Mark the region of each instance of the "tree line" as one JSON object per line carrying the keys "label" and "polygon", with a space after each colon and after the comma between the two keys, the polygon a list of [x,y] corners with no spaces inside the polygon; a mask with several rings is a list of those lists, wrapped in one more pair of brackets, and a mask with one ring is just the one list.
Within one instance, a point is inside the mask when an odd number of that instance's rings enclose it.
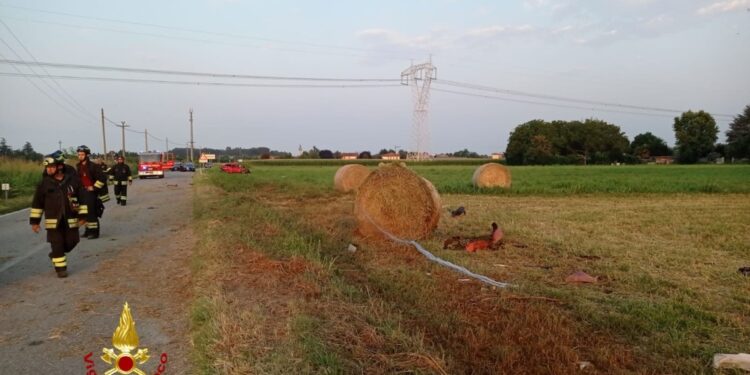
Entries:
{"label": "tree line", "polygon": [[582,121],[546,121],[537,119],[518,125],[511,133],[506,151],[507,164],[519,165],[544,164],[607,164],[619,162],[634,163],[648,161],[657,156],[673,156],[678,162],[688,164],[703,161],[712,161],[722,157],[737,159],[750,159],[750,105],[747,105],[742,114],[735,117],[726,133],[727,139],[726,144],[716,143],[719,130],[713,117],[705,111],[686,111],[679,117],[674,118],[673,128],[676,141],[675,148],[670,148],[663,140],[649,132],[636,135],[631,143],[618,126],[596,119],[589,119]]}
{"label": "tree line", "polygon": [[14,149],[8,145],[6,140],[3,136],[0,140],[0,157],[23,159],[29,161],[42,161],[43,155],[35,151],[31,143],[27,141],[20,149]]}

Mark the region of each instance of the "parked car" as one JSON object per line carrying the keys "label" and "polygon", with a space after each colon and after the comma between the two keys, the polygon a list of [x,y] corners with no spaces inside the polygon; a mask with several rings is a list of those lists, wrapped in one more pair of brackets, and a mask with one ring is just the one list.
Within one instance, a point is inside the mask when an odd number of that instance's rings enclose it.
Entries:
{"label": "parked car", "polygon": [[171,169],[171,171],[180,171],[183,164],[184,163],[179,162],[175,162]]}
{"label": "parked car", "polygon": [[238,163],[226,163],[222,165],[221,170],[227,173],[250,173],[250,171],[242,165]]}
{"label": "parked car", "polygon": [[181,167],[180,171],[186,171],[193,172],[195,171],[195,167],[193,163],[189,162],[181,165]]}

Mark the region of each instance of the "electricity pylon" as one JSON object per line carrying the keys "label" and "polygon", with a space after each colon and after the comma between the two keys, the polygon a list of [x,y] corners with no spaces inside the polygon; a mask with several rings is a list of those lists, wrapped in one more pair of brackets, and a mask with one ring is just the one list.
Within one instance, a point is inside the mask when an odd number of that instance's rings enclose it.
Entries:
{"label": "electricity pylon", "polygon": [[430,62],[417,65],[412,65],[401,73],[401,85],[412,85],[412,93],[414,105],[412,136],[415,149],[409,153],[409,158],[420,160],[427,158],[429,155],[429,135],[428,122],[430,89],[431,81],[437,78],[437,68],[432,65]]}

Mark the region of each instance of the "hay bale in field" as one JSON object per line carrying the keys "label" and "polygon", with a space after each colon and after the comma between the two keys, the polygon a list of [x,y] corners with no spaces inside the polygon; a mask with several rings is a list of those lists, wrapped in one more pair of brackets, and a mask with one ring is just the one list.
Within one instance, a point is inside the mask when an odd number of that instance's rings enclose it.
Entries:
{"label": "hay bale in field", "polygon": [[489,187],[496,187],[511,188],[511,175],[509,170],[506,166],[496,163],[486,163],[477,168],[474,173],[472,178],[472,182],[474,186],[482,188]]}
{"label": "hay bale in field", "polygon": [[403,166],[395,165],[385,165],[372,172],[358,189],[355,201],[355,214],[358,225],[358,233],[366,238],[387,238],[378,228],[385,230],[402,239],[423,239],[429,236],[438,225],[442,209],[440,199],[436,189],[431,183]]}
{"label": "hay bale in field", "polygon": [[334,186],[336,190],[343,192],[348,192],[356,190],[369,175],[371,172],[369,168],[359,164],[348,164],[339,168],[334,177]]}

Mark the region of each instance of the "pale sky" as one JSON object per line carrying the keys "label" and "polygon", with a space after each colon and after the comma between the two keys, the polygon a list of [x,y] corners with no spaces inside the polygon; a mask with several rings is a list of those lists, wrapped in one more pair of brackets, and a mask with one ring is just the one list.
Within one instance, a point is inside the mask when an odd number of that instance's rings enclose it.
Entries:
{"label": "pale sky", "polygon": [[[100,108],[112,122],[127,121],[126,148],[131,152],[145,149],[144,128],[149,130],[149,149],[182,146],[189,140],[188,109],[193,108],[196,147],[266,147],[296,154],[299,145],[346,152],[377,151],[383,148],[412,149],[412,89],[395,81],[373,83],[387,87],[298,87],[302,85],[360,85],[355,82],[269,80],[104,70],[109,67],[256,76],[398,80],[404,68],[431,60],[438,72],[430,93],[428,127],[431,153],[452,152],[466,148],[483,154],[504,150],[513,127],[530,120],[580,120],[594,117],[619,126],[631,141],[638,133],[651,132],[674,146],[673,117],[689,109],[713,113],[720,128],[719,141],[724,143],[729,122],[750,103],[750,0],[536,0],[514,1],[427,0],[395,1],[256,1],[234,0],[175,1],[104,1],[0,0],[0,136],[16,149],[28,140],[39,153],[85,143],[96,152],[103,151]],[[108,121],[105,126],[108,150],[121,148],[121,130]],[[44,68],[10,64],[8,60],[36,61],[55,64]],[[182,82],[186,84],[111,81],[111,78]],[[236,84],[297,85],[293,87],[249,87]],[[98,70],[62,67],[58,64],[96,66]],[[457,86],[482,85],[484,90]],[[194,82],[210,82],[224,85],[198,85]]]}

